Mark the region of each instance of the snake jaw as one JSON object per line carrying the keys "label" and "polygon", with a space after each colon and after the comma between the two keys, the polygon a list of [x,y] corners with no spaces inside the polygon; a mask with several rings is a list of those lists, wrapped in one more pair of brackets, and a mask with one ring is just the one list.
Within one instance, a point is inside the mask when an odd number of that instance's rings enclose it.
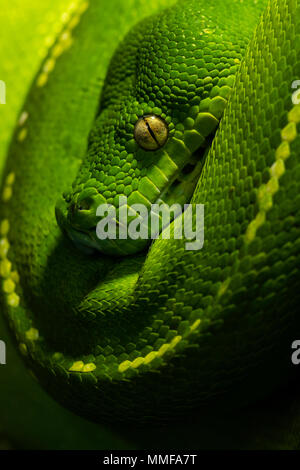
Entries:
{"label": "snake jaw", "polygon": [[[68,203],[62,196],[57,202],[55,210],[57,222],[63,231],[75,245],[75,246],[88,255],[95,251],[99,251],[106,255],[115,256],[121,256],[132,255],[145,250],[150,245],[151,239],[139,239],[135,240],[127,239],[123,240],[119,239],[108,239],[100,240],[97,235],[97,224],[101,219],[97,214],[97,208],[102,204],[108,204],[103,196],[99,194],[95,188],[88,187],[80,193],[76,193]],[[168,179],[167,183],[153,204],[167,203],[171,205],[175,203],[183,205],[188,202],[192,195],[202,170],[205,158],[210,147],[205,148],[200,148],[195,151],[188,160],[184,162],[171,178]],[[173,213],[170,220],[170,224],[173,219]],[[128,205],[129,211],[132,205]],[[159,234],[162,229],[160,226]]]}
{"label": "snake jaw", "polygon": [[[123,256],[136,254],[147,249],[152,238],[152,205],[166,204],[170,207],[175,203],[182,207],[190,201],[202,171],[207,154],[209,150],[219,122],[217,118],[210,113],[197,113],[193,120],[193,127],[185,129],[181,132],[172,132],[165,146],[157,151],[148,153],[151,163],[147,168],[147,173],[139,179],[137,189],[130,194],[125,203],[128,209],[128,219],[125,227],[120,217],[120,198],[116,204],[112,203],[100,193],[91,179],[81,190],[76,190],[73,194],[59,200],[56,209],[56,216],[58,224],[76,246],[83,247],[84,251],[96,250],[110,256]],[[98,213],[98,208],[102,205],[113,207],[116,211],[113,218],[116,222],[116,234],[105,238],[98,234],[98,224],[107,217],[107,213]],[[142,220],[140,226],[147,225],[147,234],[133,239],[127,232],[129,223],[138,217]],[[143,215],[131,208],[136,204],[142,204],[146,209],[148,215]],[[159,227],[156,238],[165,226],[160,216]],[[174,221],[174,213],[169,211],[169,224]],[[119,233],[126,227],[126,235],[125,240]],[[144,155],[139,154],[140,158]]]}

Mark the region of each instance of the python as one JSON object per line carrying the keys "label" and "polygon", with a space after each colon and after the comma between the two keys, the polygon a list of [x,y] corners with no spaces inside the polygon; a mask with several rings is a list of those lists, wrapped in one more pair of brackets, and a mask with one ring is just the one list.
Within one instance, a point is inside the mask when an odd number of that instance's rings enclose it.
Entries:
{"label": "python", "polygon": [[[5,203],[1,204],[5,242],[4,263],[12,268],[8,273],[10,291],[1,295],[1,304],[29,366],[47,390],[65,406],[93,420],[145,422],[175,420],[199,409],[212,414],[254,401],[286,382],[286,374],[296,374],[285,346],[299,329],[300,202],[299,197],[299,108],[291,103],[291,84],[294,77],[299,77],[299,61],[292,45],[298,41],[300,0],[272,0],[265,11],[266,1],[213,0],[185,0],[144,19],[130,30],[108,65],[107,47],[112,41],[111,26],[103,27],[103,2],[92,1],[73,35],[72,45],[59,59],[45,82],[44,70],[29,94],[23,110],[29,115],[24,127],[17,132],[11,146],[4,177]],[[201,154],[203,147],[209,149],[189,202],[205,204],[205,242],[202,250],[188,251],[183,240],[154,239],[148,249],[117,258],[102,253],[89,257],[75,248],[69,237],[82,246],[93,231],[96,241],[97,207],[103,203],[116,205],[120,195],[127,196],[131,205],[147,199],[152,204],[169,189],[167,203],[178,202],[180,185],[170,188],[185,164]],[[148,2],[144,12],[146,16],[154,2]],[[132,245],[146,240],[124,240]]]}

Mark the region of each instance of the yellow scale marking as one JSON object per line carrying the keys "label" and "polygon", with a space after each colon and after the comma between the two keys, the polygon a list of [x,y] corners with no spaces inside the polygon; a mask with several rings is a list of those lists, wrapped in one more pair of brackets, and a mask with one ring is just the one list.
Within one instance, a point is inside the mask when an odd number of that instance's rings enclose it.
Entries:
{"label": "yellow scale marking", "polygon": [[[279,180],[285,171],[285,166],[284,161],[290,156],[290,143],[296,139],[297,135],[297,126],[300,122],[300,105],[295,105],[288,114],[288,124],[282,129],[281,134],[282,141],[275,153],[275,161],[270,170],[270,180],[259,188],[257,196],[259,206],[259,210],[257,215],[249,224],[246,230],[245,236],[245,240],[247,244],[251,243],[255,238],[257,230],[266,221],[266,214],[273,204],[273,195],[279,190]],[[118,368],[119,372],[124,372],[130,368],[136,368],[143,364],[148,364],[156,358],[161,357],[168,351],[173,349],[181,340],[182,336],[176,336],[172,341],[161,346],[160,350],[151,352],[146,356],[137,358],[133,361],[126,360],[121,363]],[[225,293],[230,283],[230,277],[221,283],[219,290],[217,294],[217,299]],[[190,327],[189,333],[195,330],[200,324],[199,318]]]}
{"label": "yellow scale marking", "polygon": [[[288,124],[281,130],[281,139],[282,141],[275,152],[275,161],[269,170],[270,172],[270,178],[268,182],[260,187],[257,194],[257,199],[259,206],[259,210],[256,216],[249,224],[246,230],[245,239],[246,244],[251,243],[255,238],[257,230],[263,225],[266,219],[266,213],[270,210],[273,205],[273,196],[278,190],[280,177],[285,173],[285,161],[290,155],[290,144],[297,138],[297,126],[300,122],[300,105],[295,105],[288,114]],[[217,297],[222,296],[226,291],[230,283],[231,278],[229,278],[222,282],[218,292]]]}
{"label": "yellow scale marking", "polygon": [[[42,87],[47,83],[49,75],[55,67],[57,58],[73,44],[72,31],[79,23],[82,15],[87,9],[89,5],[88,1],[79,0],[70,4],[68,11],[63,14],[61,18],[62,25],[70,21],[64,28],[60,35],[57,43],[53,48],[48,59],[45,62],[41,72],[38,77],[36,83],[37,87]],[[19,275],[16,270],[12,271],[12,264],[7,256],[10,245],[7,237],[10,229],[9,219],[5,219],[0,222],[0,276],[2,279],[2,289],[6,297],[7,303],[10,307],[15,308],[19,306],[20,298],[15,291],[16,287],[19,282]],[[11,198],[13,194],[13,186],[15,179],[15,173],[11,172],[6,178],[3,189],[2,198],[3,202],[8,202]],[[25,109],[20,115],[18,123],[20,130],[17,137],[18,142],[23,142],[27,136],[28,130],[25,126],[29,118],[29,114]],[[91,372],[96,369],[96,365],[92,363],[85,364],[81,361],[76,361],[69,369],[70,371]],[[39,339],[39,331],[33,327],[25,332],[26,339],[30,341],[35,341]],[[26,356],[28,352],[27,345],[22,341],[19,345],[19,349],[22,355]],[[47,47],[51,47],[54,42],[53,36],[46,39]],[[76,13],[70,20],[70,15],[77,9]],[[60,353],[55,354],[60,357]]]}
{"label": "yellow scale marking", "polygon": [[147,365],[155,359],[163,356],[168,351],[172,351],[181,340],[186,337],[197,329],[201,322],[198,318],[190,327],[188,333],[184,337],[179,335],[175,336],[170,342],[171,343],[166,343],[161,346],[158,351],[153,351],[149,353],[144,357],[138,357],[132,361],[126,360],[121,363],[118,368],[119,372],[124,372],[130,368],[136,368],[142,365],[142,364]]}
{"label": "yellow scale marking", "polygon": [[246,230],[245,239],[247,244],[254,240],[258,228],[262,226],[266,219],[266,213],[270,210],[273,205],[273,197],[279,188],[279,180],[285,171],[285,165],[284,161],[290,156],[290,143],[296,139],[297,135],[297,129],[296,125],[300,122],[300,106],[296,105],[288,114],[288,119],[289,123],[282,129],[281,134],[282,141],[275,153],[275,158],[276,160],[270,169],[270,178],[267,184],[261,186],[258,191],[257,197],[259,208],[259,210],[255,218],[251,221]]}

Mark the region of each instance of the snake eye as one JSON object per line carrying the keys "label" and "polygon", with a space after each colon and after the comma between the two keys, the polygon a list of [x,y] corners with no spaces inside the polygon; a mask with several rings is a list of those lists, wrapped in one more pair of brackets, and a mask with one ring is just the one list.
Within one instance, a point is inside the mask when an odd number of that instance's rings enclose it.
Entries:
{"label": "snake eye", "polygon": [[134,131],[134,135],[135,139],[139,146],[145,150],[156,150],[162,147],[166,143],[168,136],[168,127],[165,121],[161,118],[155,115],[146,115],[138,119],[135,125]]}

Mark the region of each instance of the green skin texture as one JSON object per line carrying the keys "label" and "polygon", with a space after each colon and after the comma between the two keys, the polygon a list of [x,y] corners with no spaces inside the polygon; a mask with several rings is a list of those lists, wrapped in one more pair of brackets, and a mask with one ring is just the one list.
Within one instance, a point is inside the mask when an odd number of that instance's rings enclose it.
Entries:
{"label": "green skin texture", "polygon": [[[0,211],[11,222],[9,258],[18,270],[21,280],[17,290],[22,302],[16,309],[3,304],[19,342],[27,344],[29,364],[45,387],[63,404],[92,419],[129,420],[175,419],[209,400],[212,409],[223,403],[244,403],[271,390],[291,372],[290,349],[297,326],[299,243],[299,135],[290,144],[291,153],[264,223],[251,243],[245,243],[245,231],[258,212],[257,191],[267,180],[281,139],[280,132],[287,123],[287,114],[292,109],[290,84],[299,76],[299,54],[288,45],[299,43],[299,4],[292,1],[272,4],[248,46],[266,2],[241,4],[234,1],[218,4],[185,1],[142,23],[125,40],[109,70],[102,94],[100,111],[89,140],[88,152],[84,158],[86,142],[96,109],[103,76],[97,52],[97,6],[92,4],[74,33],[75,42],[58,63],[46,86],[40,89],[33,88],[25,105],[29,113],[28,135],[24,142],[13,141],[5,174],[15,171],[14,196]],[[77,172],[80,156],[84,159],[71,193],[72,197],[82,191],[81,185],[92,181],[92,187],[102,192],[99,175],[91,162],[96,148],[96,161],[103,170],[109,138],[126,121],[110,150],[116,157],[127,141],[130,150],[122,154],[125,161],[132,152],[141,168],[138,179],[148,172],[149,154],[134,148],[131,117],[153,112],[169,116],[174,129],[167,144],[171,157],[184,161],[177,142],[185,139],[183,126],[192,108],[204,102],[209,107],[213,94],[234,83],[229,77],[238,73],[229,103],[193,196],[193,202],[205,203],[205,247],[199,252],[186,252],[183,241],[155,241],[148,253],[116,260],[100,255],[88,257],[77,250],[57,227],[53,207],[63,188],[71,184]],[[214,29],[214,33],[202,39],[208,46],[199,48],[208,63],[195,74],[192,85],[213,75],[216,83],[209,82],[184,100],[186,94],[177,90],[177,100],[165,90],[162,97],[154,86],[156,76],[168,72],[149,60],[152,42],[162,44],[174,25],[174,43],[179,43],[184,23],[188,39],[197,31],[198,8],[204,16],[202,29]],[[180,334],[182,338],[174,348],[147,364],[120,372],[118,365],[157,350]],[[151,86],[141,73],[132,97],[130,57],[134,63],[137,45],[143,43],[145,48],[138,61],[151,76]],[[89,373],[69,371],[74,361],[96,364],[96,369]],[[29,341],[25,334],[33,326],[41,333],[38,341]],[[190,38],[179,56],[187,57],[193,43]],[[201,326],[191,333],[190,326],[199,318]],[[149,98],[155,100],[155,107],[143,104]],[[245,57],[240,69],[233,60]],[[106,117],[110,107],[112,111],[112,124]],[[123,59],[129,76],[125,81]],[[84,56],[86,67],[83,74],[81,60]],[[219,106],[207,109],[219,113]],[[156,151],[150,158],[161,158]],[[107,176],[112,169],[105,164]],[[220,40],[219,28],[224,32]],[[106,132],[102,127],[107,120]]]}

